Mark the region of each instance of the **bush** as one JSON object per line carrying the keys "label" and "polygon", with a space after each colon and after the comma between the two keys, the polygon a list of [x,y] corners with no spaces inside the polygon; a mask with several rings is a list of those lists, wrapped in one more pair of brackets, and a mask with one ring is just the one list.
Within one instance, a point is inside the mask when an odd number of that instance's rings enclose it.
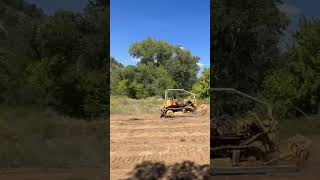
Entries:
{"label": "bush", "polygon": [[202,74],[195,85],[193,86],[192,91],[200,98],[206,98],[210,97],[210,70],[208,69],[204,69],[204,72],[203,70]]}
{"label": "bush", "polygon": [[151,62],[147,64],[140,64],[136,67],[129,66],[120,68],[116,70],[111,72],[111,86],[116,86],[111,88],[111,94],[116,95],[125,95],[131,98],[135,98],[139,99],[153,96],[157,95],[158,96],[163,96],[164,91],[169,88],[174,88],[176,85],[175,81],[173,81],[169,74],[163,66],[157,66]]}
{"label": "bush", "polygon": [[303,20],[300,26],[300,30],[295,35],[296,45],[288,51],[287,59],[284,60],[284,66],[279,67],[272,72],[271,75],[267,76],[264,83],[264,94],[274,105],[277,112],[282,116],[297,115],[302,115],[301,110],[309,114],[320,113],[320,96],[319,92],[320,88],[320,76],[319,72],[320,62],[320,58],[318,49],[320,45],[320,38],[315,35],[320,33],[320,20]]}

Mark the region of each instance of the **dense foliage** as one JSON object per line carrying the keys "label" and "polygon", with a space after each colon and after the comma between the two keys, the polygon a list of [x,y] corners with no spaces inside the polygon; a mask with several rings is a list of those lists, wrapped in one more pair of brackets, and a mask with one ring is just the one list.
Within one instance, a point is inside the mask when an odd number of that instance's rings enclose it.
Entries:
{"label": "dense foliage", "polygon": [[204,69],[204,70],[202,74],[196,83],[193,87],[193,92],[197,94],[200,98],[205,98],[210,97],[210,70],[208,68]]}
{"label": "dense foliage", "polygon": [[305,20],[307,19],[301,21],[299,29],[295,34],[295,44],[292,48],[288,50],[286,58],[282,60],[284,65],[277,68],[267,77],[264,83],[265,88],[264,95],[273,102],[278,113],[283,116],[291,114],[292,115],[300,115],[303,113],[311,114],[312,113],[320,113],[320,56],[319,52],[320,44],[320,20]]}
{"label": "dense foliage", "polygon": [[[180,88],[188,90],[192,90],[193,85],[197,82],[197,74],[200,69],[198,65],[199,57],[193,56],[189,50],[185,50],[178,46],[174,46],[159,40],[154,40],[150,37],[145,40],[138,42],[132,44],[129,49],[129,54],[139,60],[136,66],[129,65],[125,67],[117,62],[114,58],[111,58],[111,93],[118,95],[125,95],[132,98],[143,98],[153,96],[163,96],[166,89],[171,88]],[[209,89],[205,89],[206,93],[198,91],[201,97],[209,97]],[[203,77],[209,82],[209,76]]]}
{"label": "dense foliage", "polygon": [[278,43],[283,31],[286,27],[287,21],[286,16],[278,8],[279,0],[219,0],[215,0],[211,2],[212,12],[211,35],[212,39],[211,46],[213,57],[211,64],[213,71],[214,78],[212,79],[215,87],[231,87],[253,95],[257,94],[262,88],[262,82],[268,70],[272,68],[279,55]]}
{"label": "dense foliage", "polygon": [[[295,34],[285,33],[290,18],[282,12],[280,6],[283,2],[279,0],[228,0],[220,1],[214,0],[211,4],[213,9],[211,28],[213,61],[211,63],[212,80],[214,87],[230,87],[260,98],[267,100],[272,104],[276,114],[282,117],[295,116],[318,113],[320,112],[320,82],[319,53],[320,41],[319,37],[320,31],[320,21],[316,19],[310,19],[302,18]],[[287,49],[281,49],[281,40],[288,38],[284,36],[292,36],[293,44]],[[226,102],[237,106],[246,103],[243,99],[233,99]],[[211,99],[213,103],[218,102],[220,95],[213,93]],[[221,97],[218,103],[223,103]]]}
{"label": "dense foliage", "polygon": [[32,104],[51,107],[64,114],[77,117],[95,117],[100,115],[107,110],[105,106],[107,102],[105,98],[107,87],[108,70],[106,66],[108,60],[105,49],[107,44],[106,39],[106,2],[102,0],[89,0],[87,6],[82,13],[76,13],[64,11],[60,11],[50,16],[46,15],[39,9],[21,0],[9,1],[0,1],[1,14],[0,19],[0,67],[0,102],[11,105]]}
{"label": "dense foliage", "polygon": [[[211,52],[214,56],[211,60],[211,70],[213,87],[233,88],[256,97],[261,98],[261,93],[263,89],[263,81],[267,74],[273,69],[281,55],[278,46],[280,38],[286,28],[287,22],[287,16],[279,10],[278,6],[281,2],[278,0],[224,0],[225,1],[213,0],[211,4],[212,8],[211,19],[212,19],[211,28]],[[215,91],[211,93],[211,103],[215,109],[212,113],[228,112],[234,114],[238,113],[239,107],[245,108],[244,111],[251,110],[256,104],[248,102],[246,98],[234,95],[230,96],[227,92],[217,92]],[[217,109],[223,107],[223,110]]]}

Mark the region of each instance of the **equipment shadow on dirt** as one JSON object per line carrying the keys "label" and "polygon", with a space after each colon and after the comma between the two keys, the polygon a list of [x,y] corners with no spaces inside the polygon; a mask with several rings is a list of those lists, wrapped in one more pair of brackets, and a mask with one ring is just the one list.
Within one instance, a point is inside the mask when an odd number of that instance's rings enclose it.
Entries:
{"label": "equipment shadow on dirt", "polygon": [[176,164],[166,166],[163,162],[157,162],[145,161],[141,163],[136,165],[134,169],[129,173],[128,172],[129,177],[126,179],[122,179],[125,180],[156,180],[161,179],[176,180],[180,179],[189,180],[196,180],[198,179],[205,180],[209,179],[209,165],[199,165],[193,162],[189,161],[184,161],[180,163],[174,163]]}
{"label": "equipment shadow on dirt", "polygon": [[172,118],[166,118],[169,120],[180,119],[189,118],[202,117],[205,115],[195,114],[185,115],[187,114],[179,115],[181,114],[177,115]]}

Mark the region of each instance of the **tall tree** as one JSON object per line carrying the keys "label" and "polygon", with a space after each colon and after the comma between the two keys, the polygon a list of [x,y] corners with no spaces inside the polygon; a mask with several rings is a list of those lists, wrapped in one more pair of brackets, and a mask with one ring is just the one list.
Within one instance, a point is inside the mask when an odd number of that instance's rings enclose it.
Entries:
{"label": "tall tree", "polygon": [[10,1],[6,0],[0,2],[0,37],[0,67],[1,65],[0,74],[0,103],[14,104],[21,103],[27,96],[23,85],[24,71],[27,66],[33,59],[33,53],[31,45],[31,41],[33,37],[34,33],[33,24],[34,26],[35,22],[42,18],[42,11],[36,8],[30,11],[31,12],[40,16],[35,16],[25,13],[25,5],[27,4],[22,1]]}
{"label": "tall tree", "polygon": [[160,40],[154,40],[150,37],[145,40],[138,42],[134,43],[130,46],[129,51],[130,55],[139,60],[138,64],[146,64],[151,63],[157,66],[164,65],[164,66],[172,78],[176,83],[176,87],[188,90],[191,90],[192,86],[197,80],[197,73],[200,69],[197,63],[199,62],[200,58],[196,56],[193,56],[189,50],[182,49],[180,46],[174,46]]}
{"label": "tall tree", "polygon": [[262,82],[266,73],[272,66],[279,56],[278,43],[279,38],[286,27],[287,23],[286,15],[279,11],[277,5],[282,2],[278,0],[222,0],[213,0],[212,4],[213,8],[212,14],[214,23],[211,23],[212,51],[214,52],[212,62],[214,87],[232,87],[251,94],[257,94],[261,89]]}
{"label": "tall tree", "polygon": [[265,88],[264,93],[265,96],[274,103],[276,109],[280,115],[301,115],[301,110],[306,113],[320,113],[320,56],[319,52],[320,46],[320,19],[310,20],[303,19],[301,22],[299,29],[294,36],[295,42],[295,46],[288,51],[288,55],[283,66],[276,68],[266,79],[264,83]]}

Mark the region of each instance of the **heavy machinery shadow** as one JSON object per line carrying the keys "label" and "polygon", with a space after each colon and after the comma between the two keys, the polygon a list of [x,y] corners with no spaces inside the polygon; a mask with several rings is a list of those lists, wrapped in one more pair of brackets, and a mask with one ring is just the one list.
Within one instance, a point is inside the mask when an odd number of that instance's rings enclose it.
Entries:
{"label": "heavy machinery shadow", "polygon": [[183,179],[184,180],[208,180],[209,178],[209,165],[198,165],[193,162],[189,161],[184,161],[180,163],[176,163],[172,165],[167,166],[162,162],[157,162],[145,161],[137,165],[130,173],[128,173],[129,177],[124,180],[156,180],[160,179],[177,180]]}
{"label": "heavy machinery shadow", "polygon": [[177,115],[172,118],[167,118],[165,119],[172,120],[177,119],[192,118],[199,117],[203,117],[206,115],[198,114],[181,114]]}
{"label": "heavy machinery shadow", "polygon": [[186,118],[197,117],[194,115],[178,115],[173,118],[169,118],[172,119],[179,119]]}

